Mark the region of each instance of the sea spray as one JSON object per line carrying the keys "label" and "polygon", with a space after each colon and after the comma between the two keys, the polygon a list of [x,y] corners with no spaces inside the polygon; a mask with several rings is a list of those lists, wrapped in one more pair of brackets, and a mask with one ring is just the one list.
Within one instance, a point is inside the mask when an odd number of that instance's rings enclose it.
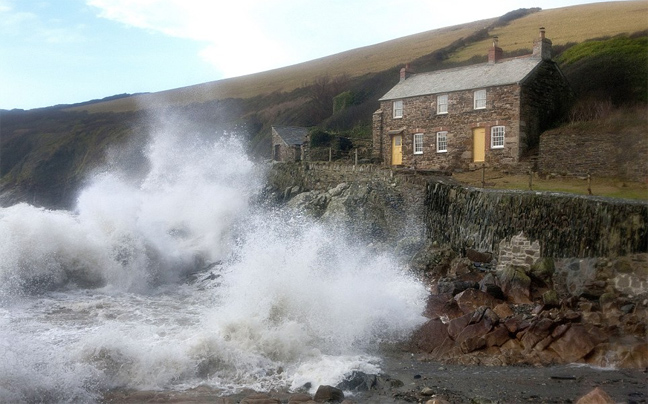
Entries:
{"label": "sea spray", "polygon": [[236,137],[209,138],[178,133],[169,128],[154,136],[146,153],[150,170],[142,177],[130,178],[120,169],[97,173],[90,185],[81,192],[75,212],[53,211],[22,204],[0,210],[0,359],[0,401],[28,402],[37,400],[68,402],[97,400],[102,391],[115,388],[150,389],[183,389],[205,384],[229,393],[245,388],[263,390],[335,384],[355,369],[371,373],[380,371],[379,343],[400,340],[421,322],[425,288],[405,272],[397,256],[375,253],[351,235],[316,222],[300,212],[252,204],[262,185],[262,166],[251,163]]}

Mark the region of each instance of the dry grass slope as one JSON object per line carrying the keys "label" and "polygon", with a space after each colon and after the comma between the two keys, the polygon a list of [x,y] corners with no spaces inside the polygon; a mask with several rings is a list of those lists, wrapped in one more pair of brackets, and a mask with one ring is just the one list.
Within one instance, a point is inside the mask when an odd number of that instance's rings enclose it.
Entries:
{"label": "dry grass slope", "polygon": [[[492,24],[496,19],[489,19],[466,24],[437,29],[345,52],[287,67],[260,73],[149,94],[145,94],[72,108],[92,112],[121,112],[152,108],[160,108],[170,105],[183,105],[227,98],[248,98],[274,92],[288,92],[325,75],[332,77],[343,75],[355,77],[368,73],[386,70],[433,52]],[[539,26],[546,26],[548,36],[556,45],[571,42],[579,42],[591,38],[635,32],[648,29],[648,1],[634,1],[597,3],[541,11],[513,21],[509,25],[492,30],[490,34],[499,36],[499,44],[506,51],[529,48]],[[475,55],[485,55],[491,40],[485,40],[466,47],[449,58],[453,62],[464,61]]]}
{"label": "dry grass slope", "polygon": [[[491,36],[499,36],[499,45],[506,52],[527,48],[531,50],[533,35],[537,32],[538,28],[544,26],[547,33],[547,37],[551,39],[554,45],[563,45],[569,42],[582,42],[588,39],[610,36],[626,33],[632,33],[648,29],[648,1],[632,1],[606,2],[544,10],[513,21],[508,25],[490,31]],[[455,62],[465,60],[476,55],[483,55],[491,45],[491,40],[485,40],[471,45],[453,55],[449,61]]]}

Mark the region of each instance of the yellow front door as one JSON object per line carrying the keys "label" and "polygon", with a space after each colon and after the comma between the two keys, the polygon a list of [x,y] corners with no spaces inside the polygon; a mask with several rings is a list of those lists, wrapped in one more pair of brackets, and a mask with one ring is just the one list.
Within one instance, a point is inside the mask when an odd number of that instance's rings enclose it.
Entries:
{"label": "yellow front door", "polygon": [[401,165],[402,163],[402,135],[395,135],[392,139],[392,165]]}
{"label": "yellow front door", "polygon": [[473,131],[473,162],[485,162],[485,128],[474,128]]}

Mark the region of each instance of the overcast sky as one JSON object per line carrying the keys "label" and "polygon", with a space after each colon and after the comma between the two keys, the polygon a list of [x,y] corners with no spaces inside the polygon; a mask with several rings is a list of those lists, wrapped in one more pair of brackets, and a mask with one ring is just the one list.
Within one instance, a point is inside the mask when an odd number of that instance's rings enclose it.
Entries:
{"label": "overcast sky", "polygon": [[25,109],[86,101],[123,93],[154,92],[277,68],[424,31],[501,15],[517,8],[539,7],[546,9],[593,2],[581,0],[508,0],[483,1],[451,0],[105,0],[0,0],[0,109],[20,108]]}

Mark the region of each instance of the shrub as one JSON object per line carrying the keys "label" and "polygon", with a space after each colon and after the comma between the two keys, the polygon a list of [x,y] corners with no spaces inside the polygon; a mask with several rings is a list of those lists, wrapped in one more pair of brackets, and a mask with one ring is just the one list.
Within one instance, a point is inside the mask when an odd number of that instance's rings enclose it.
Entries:
{"label": "shrub", "polygon": [[344,110],[350,106],[354,104],[354,94],[350,91],[346,91],[336,95],[333,99],[333,114]]}
{"label": "shrub", "polygon": [[331,146],[332,141],[334,137],[331,134],[320,129],[313,129],[310,134],[310,147],[327,147]]}

